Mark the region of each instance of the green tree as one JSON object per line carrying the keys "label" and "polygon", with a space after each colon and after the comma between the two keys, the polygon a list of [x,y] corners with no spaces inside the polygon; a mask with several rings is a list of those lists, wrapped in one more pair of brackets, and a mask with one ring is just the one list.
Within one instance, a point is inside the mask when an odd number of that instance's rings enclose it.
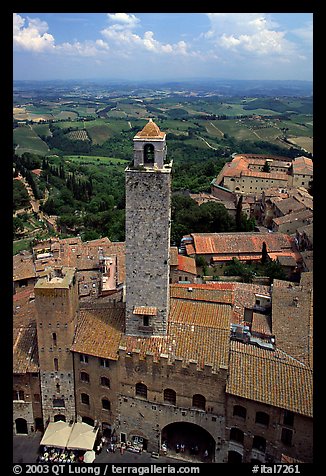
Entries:
{"label": "green tree", "polygon": [[24,230],[24,224],[20,217],[14,217],[13,220],[13,235],[15,239],[20,232],[21,234]]}
{"label": "green tree", "polygon": [[270,171],[270,166],[267,160],[266,160],[264,165],[262,169],[263,172],[265,172],[269,173]]}

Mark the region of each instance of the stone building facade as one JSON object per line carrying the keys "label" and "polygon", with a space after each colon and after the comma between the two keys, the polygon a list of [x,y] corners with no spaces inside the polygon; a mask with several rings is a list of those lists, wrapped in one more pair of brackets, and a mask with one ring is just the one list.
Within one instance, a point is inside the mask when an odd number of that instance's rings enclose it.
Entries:
{"label": "stone building facade", "polygon": [[[311,335],[312,295],[309,282],[289,291],[278,284],[271,301],[279,299],[283,308],[272,327],[280,347],[270,350],[251,343],[231,341],[230,325],[245,318],[240,312],[245,299],[236,300],[232,283],[219,283],[215,286],[169,284],[170,256],[169,231],[171,166],[165,163],[165,136],[151,120],[135,138],[134,164],[126,169],[126,285],[125,302],[105,301],[99,294],[80,306],[76,268],[55,267],[39,279],[34,289],[35,300],[30,302],[30,319],[27,334],[23,334],[24,326],[16,320],[14,347],[22,352],[14,371],[15,428],[17,433],[30,433],[30,428],[22,428],[23,420],[29,427],[42,416],[44,427],[50,420],[82,421],[100,429],[100,434],[114,435],[118,442],[140,446],[148,452],[159,452],[163,442],[167,442],[170,452],[175,453],[175,444],[186,444],[186,454],[202,461],[207,449],[209,462],[281,462],[283,454],[309,463],[312,459],[312,347]],[[309,337],[309,346],[304,346],[304,360],[299,356],[287,342],[290,338],[290,325],[282,338],[282,321],[304,309],[310,313],[304,325],[297,329],[295,337],[301,339],[300,332]],[[32,356],[28,354],[33,341],[37,346]],[[123,260],[117,260],[118,274]],[[23,395],[21,391],[24,384],[28,391]],[[278,304],[273,302],[271,309],[278,309]],[[24,335],[24,353],[20,343]],[[252,299],[258,298],[256,288]]]}

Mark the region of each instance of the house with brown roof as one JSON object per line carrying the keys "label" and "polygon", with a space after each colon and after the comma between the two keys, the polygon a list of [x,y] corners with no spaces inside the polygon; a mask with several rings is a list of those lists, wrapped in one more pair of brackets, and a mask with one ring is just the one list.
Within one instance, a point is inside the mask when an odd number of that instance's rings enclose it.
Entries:
{"label": "house with brown roof", "polygon": [[304,156],[299,156],[301,157],[297,157],[293,160],[292,167],[292,177],[293,177],[291,185],[295,187],[303,187],[309,189],[311,185],[311,182],[313,178],[313,160]]}
{"label": "house with brown roof", "polygon": [[233,232],[229,233],[194,233],[190,234],[190,240],[186,243],[185,247],[187,255],[193,257],[200,256],[204,257],[208,264],[218,265],[222,267],[231,262],[233,258],[249,263],[261,260],[263,243],[266,243],[267,248],[267,252],[271,259],[275,259],[280,256],[292,256],[295,262],[299,262],[301,257],[297,250],[294,238],[284,233],[268,233],[246,232],[240,233]]}
{"label": "house with brown roof", "polygon": [[[313,175],[313,164],[312,160],[306,157],[297,157],[292,161],[285,157],[281,157],[255,154],[233,154],[231,162],[226,163],[217,177],[212,183],[212,194],[214,189],[219,190],[215,187],[222,187],[238,194],[260,194],[265,190],[271,187],[277,187],[283,189],[290,187],[302,187],[309,189]],[[265,169],[268,164],[268,171]]]}

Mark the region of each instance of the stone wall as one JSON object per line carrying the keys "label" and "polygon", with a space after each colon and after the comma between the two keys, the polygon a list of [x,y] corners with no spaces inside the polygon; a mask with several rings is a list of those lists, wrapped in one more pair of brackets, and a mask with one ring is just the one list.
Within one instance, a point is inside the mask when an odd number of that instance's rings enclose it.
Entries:
{"label": "stone wall", "polygon": [[[149,335],[162,335],[166,333],[169,308],[169,261],[170,239],[170,204],[171,200],[170,187],[171,178],[170,170],[159,171],[155,170],[139,171],[127,169],[126,174],[126,333],[130,335]],[[142,317],[138,315],[133,315],[133,308],[140,306],[157,307],[157,315],[150,316],[147,333],[139,328],[143,327]]]}
{"label": "stone wall", "polygon": [[[173,363],[166,357],[161,357],[158,363],[154,361],[152,356],[149,352],[145,359],[140,359],[136,352],[131,355],[120,349],[119,369],[120,391],[118,398],[118,419],[116,427],[117,434],[125,433],[129,441],[135,433],[148,440],[148,451],[157,451],[157,437],[161,438],[165,428],[171,424],[192,423],[207,431],[215,441],[215,453],[214,458],[216,462],[225,462],[226,455],[224,443],[225,435],[225,389],[227,369],[222,367],[217,373],[213,372],[210,366],[205,366],[202,370],[198,370],[198,362],[185,362],[176,358]],[[199,393],[206,399],[205,409],[193,407],[193,395]],[[164,400],[164,389],[172,389],[176,394],[176,402],[173,404]],[[145,398],[136,394],[136,383],[141,383],[147,387],[147,394]]]}
{"label": "stone wall", "polygon": [[67,421],[75,418],[74,378],[73,359],[70,349],[72,344],[77,323],[78,301],[78,288],[73,269],[67,268],[62,280],[58,280],[52,283],[46,280],[40,280],[35,287],[35,304],[37,312],[37,332],[40,372],[43,417],[45,421],[53,421],[55,415],[61,414],[65,416]]}
{"label": "stone wall", "polygon": [[[312,462],[313,448],[312,449],[313,435],[313,422],[311,418],[296,414],[293,415],[293,425],[288,425],[284,419],[285,410],[257,402],[248,400],[232,395],[227,395],[226,418],[226,425],[227,427],[226,436],[228,447],[228,451],[235,451],[242,455],[242,462],[247,463],[254,459],[263,462],[280,462],[283,454],[304,462]],[[266,439],[266,447],[263,451],[253,447],[254,440],[254,436]],[[231,429],[235,428],[241,430],[244,434],[244,438],[242,443],[233,439],[231,435]],[[292,444],[286,444],[282,442],[282,428],[292,432]],[[261,412],[266,413],[269,417],[268,425],[256,422],[257,412]],[[242,417],[234,414],[234,405],[240,405],[246,409],[246,416]]]}

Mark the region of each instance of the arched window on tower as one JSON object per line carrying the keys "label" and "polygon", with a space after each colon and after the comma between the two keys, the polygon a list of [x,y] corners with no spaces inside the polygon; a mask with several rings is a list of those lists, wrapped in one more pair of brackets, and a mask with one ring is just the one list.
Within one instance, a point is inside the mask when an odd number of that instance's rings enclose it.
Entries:
{"label": "arched window on tower", "polygon": [[153,164],[154,162],[154,145],[152,144],[146,144],[144,147],[144,164],[148,163]]}

